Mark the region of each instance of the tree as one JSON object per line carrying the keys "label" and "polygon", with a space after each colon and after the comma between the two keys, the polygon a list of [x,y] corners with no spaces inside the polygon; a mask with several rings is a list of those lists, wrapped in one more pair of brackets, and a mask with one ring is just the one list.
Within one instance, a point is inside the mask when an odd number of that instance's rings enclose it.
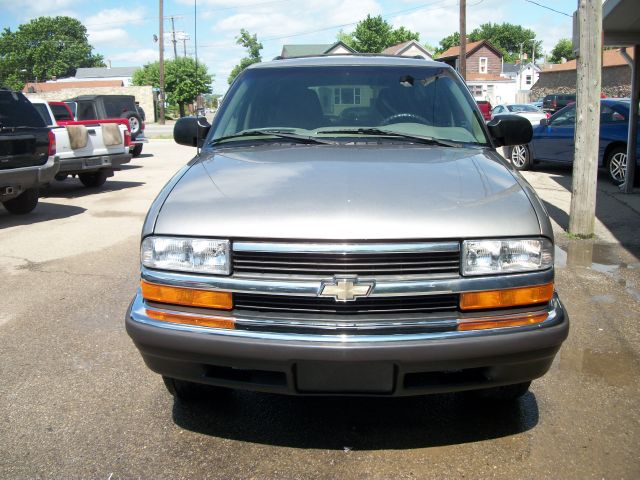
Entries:
{"label": "tree", "polygon": [[[180,57],[174,60],[165,61],[165,90],[167,102],[171,105],[179,107],[181,116],[185,116],[184,105],[193,102],[199,94],[211,93],[212,75],[208,74],[207,67],[202,63],[197,63],[197,71],[195,60],[189,57]],[[145,65],[142,69],[135,71],[132,80],[133,85],[150,85],[159,89],[159,61]]]}
{"label": "tree", "polygon": [[257,35],[255,34],[251,35],[247,30],[241,29],[240,34],[236,39],[236,43],[246,48],[249,56],[242,58],[239,64],[234,67],[228,78],[228,83],[231,84],[236,77],[246,68],[252,64],[261,62],[262,58],[260,52],[263,47],[262,43],[258,42]]}
{"label": "tree", "polygon": [[55,77],[72,77],[78,67],[100,67],[105,66],[102,55],[92,53],[93,48],[88,42],[86,28],[76,19],[64,16],[36,18],[27,23],[19,25],[15,32],[6,27],[0,35],[0,84],[17,90],[22,89],[25,83],[36,79],[45,80]]}
{"label": "tree", "polygon": [[[468,41],[473,42],[481,40],[487,40],[503,54],[504,61],[508,63],[512,63],[519,59],[521,54],[531,55],[533,49],[535,49],[534,57],[539,58],[542,54],[542,42],[537,40],[534,32],[521,26],[508,23],[497,24],[489,23],[485,23],[471,32],[468,36]],[[440,48],[438,54],[449,48],[460,44],[460,39],[458,31],[440,40]]]}
{"label": "tree", "polygon": [[386,48],[396,44],[412,40],[419,40],[419,34],[411,31],[402,26],[396,29],[379,15],[375,17],[368,16],[356,25],[354,32],[350,34],[345,34],[342,30],[338,34],[337,39],[343,42],[357,51],[363,53],[380,53]]}
{"label": "tree", "polygon": [[550,60],[551,63],[561,63],[563,58],[567,60],[576,59],[573,53],[573,49],[572,40],[564,38],[559,40],[552,50]]}

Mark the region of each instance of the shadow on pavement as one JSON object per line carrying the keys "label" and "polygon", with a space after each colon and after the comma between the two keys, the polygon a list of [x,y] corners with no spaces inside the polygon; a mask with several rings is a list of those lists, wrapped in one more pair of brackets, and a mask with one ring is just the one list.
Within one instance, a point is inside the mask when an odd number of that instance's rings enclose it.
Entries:
{"label": "shadow on pavement", "polygon": [[125,164],[120,167],[121,170],[127,170],[138,169],[143,167],[142,165],[130,164]]}
{"label": "shadow on pavement", "polygon": [[199,433],[228,439],[295,448],[371,450],[420,448],[473,442],[509,436],[532,429],[538,422],[538,405],[534,394],[530,392],[515,403],[496,403],[480,402],[464,394],[453,394],[397,398],[321,397],[294,397],[238,391],[197,403],[173,402],[173,420],[178,426]]}
{"label": "shadow on pavement", "polygon": [[68,178],[63,181],[55,181],[45,188],[41,188],[40,192],[41,198],[76,198],[81,196],[122,190],[141,186],[145,184],[144,182],[118,181],[109,178],[103,186],[95,188],[89,188],[84,186],[78,179],[72,178]]}
{"label": "shadow on pavement", "polygon": [[132,161],[134,161],[138,159],[145,158],[153,157],[155,155],[148,153],[142,153],[136,157],[132,158]]}
{"label": "shadow on pavement", "polygon": [[12,215],[7,210],[0,206],[0,228],[22,225],[28,225],[45,221],[71,217],[86,212],[85,208],[75,206],[50,203],[40,201],[34,211],[24,215]]}

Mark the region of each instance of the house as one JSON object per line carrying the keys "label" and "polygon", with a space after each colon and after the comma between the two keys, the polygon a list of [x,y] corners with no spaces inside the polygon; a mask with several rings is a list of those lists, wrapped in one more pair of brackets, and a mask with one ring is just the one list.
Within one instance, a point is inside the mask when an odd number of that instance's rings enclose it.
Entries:
{"label": "house", "polygon": [[[610,49],[603,52],[602,61],[602,93],[608,97],[631,97],[630,67],[618,49]],[[552,93],[576,93],[576,83],[577,79],[576,60],[572,60],[565,63],[545,65],[540,72],[538,81],[532,86],[531,93],[533,97],[540,97]],[[633,48],[629,47],[625,50],[629,56],[633,58]]]}
{"label": "house", "polygon": [[[471,93],[476,100],[487,100],[493,105],[504,103],[513,103],[516,98],[517,87],[515,79],[502,75],[503,58],[502,53],[487,40],[474,41],[466,44],[466,83]],[[436,59],[448,64],[457,69],[459,66],[460,46],[454,46],[441,53]]]}
{"label": "house", "polygon": [[400,43],[389,47],[385,49],[382,53],[388,55],[392,55],[410,57],[421,57],[427,60],[433,60],[432,56],[424,47],[414,40],[409,41]]}
{"label": "house", "polygon": [[503,68],[502,75],[508,78],[515,80],[516,86],[518,91],[529,91],[538,80],[541,69],[541,67],[532,62],[527,63],[503,64]]}
{"label": "house", "polygon": [[280,58],[286,58],[317,55],[328,55],[343,54],[356,53],[355,50],[350,47],[343,42],[339,41],[332,44],[295,44],[283,45],[283,46]]}
{"label": "house", "polygon": [[121,80],[125,87],[131,86],[132,82],[132,78],[135,71],[141,68],[137,67],[109,67],[87,68],[77,68],[75,75],[75,79],[85,81]]}

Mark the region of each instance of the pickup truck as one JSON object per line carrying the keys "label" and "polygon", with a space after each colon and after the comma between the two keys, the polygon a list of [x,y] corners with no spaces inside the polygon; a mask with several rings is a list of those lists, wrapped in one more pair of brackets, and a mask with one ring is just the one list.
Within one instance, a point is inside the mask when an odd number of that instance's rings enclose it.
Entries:
{"label": "pickup truck", "polygon": [[532,135],[531,123],[518,115],[503,115],[486,123],[460,76],[447,64],[405,57],[342,55],[281,59],[251,65],[235,79],[210,126],[202,117],[184,117],[174,126],[174,140],[202,150],[169,181],[152,204],[142,229],[140,284],[124,320],[128,331],[148,367],[161,375],[167,388],[179,401],[203,395],[199,384],[208,384],[221,395],[229,387],[297,395],[353,395],[398,396],[471,390],[486,398],[513,400],[527,393],[532,380],[545,374],[569,331],[568,317],[554,289],[554,237],[547,211],[533,189],[495,148],[528,143]]}
{"label": "pickup truck", "polygon": [[48,102],[35,98],[30,98],[31,102],[38,111],[55,136],[57,151],[56,155],[59,160],[59,170],[55,177],[59,181],[66,179],[69,175],[78,177],[82,184],[88,187],[97,187],[103,185],[108,177],[113,176],[113,172],[131,160],[131,155],[128,151],[130,144],[130,134],[126,119],[79,121],[57,120]]}
{"label": "pickup truck", "polygon": [[125,119],[128,123],[130,127],[131,141],[130,151],[134,157],[140,156],[143,148],[143,144],[148,142],[144,135],[145,124],[137,110],[135,102],[135,97],[130,95],[82,95],[64,101],[69,107],[73,113],[75,120],[94,120],[117,119]]}
{"label": "pickup truck", "polygon": [[40,186],[49,182],[53,179],[59,168],[56,152],[56,143],[54,135],[32,105],[22,93],[0,88],[0,201],[9,212],[15,214],[25,214],[31,212],[37,205]]}

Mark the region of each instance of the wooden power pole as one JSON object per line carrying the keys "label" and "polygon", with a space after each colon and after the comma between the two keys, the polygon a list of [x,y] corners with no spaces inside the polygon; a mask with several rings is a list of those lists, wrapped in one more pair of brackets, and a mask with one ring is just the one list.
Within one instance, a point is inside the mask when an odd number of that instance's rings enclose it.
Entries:
{"label": "wooden power pole", "polygon": [[594,235],[597,182],[599,140],[602,55],[602,0],[578,0],[579,51],[577,62],[577,82],[575,139],[569,232],[585,239]]}
{"label": "wooden power pole", "polygon": [[460,22],[459,33],[460,37],[459,68],[459,73],[466,82],[466,0],[460,0]]}
{"label": "wooden power pole", "polygon": [[161,125],[165,125],[165,107],[164,103],[165,99],[164,90],[165,90],[164,73],[164,29],[163,22],[164,18],[163,13],[163,0],[159,0],[159,40],[158,38],[159,46],[159,90],[159,122]]}

